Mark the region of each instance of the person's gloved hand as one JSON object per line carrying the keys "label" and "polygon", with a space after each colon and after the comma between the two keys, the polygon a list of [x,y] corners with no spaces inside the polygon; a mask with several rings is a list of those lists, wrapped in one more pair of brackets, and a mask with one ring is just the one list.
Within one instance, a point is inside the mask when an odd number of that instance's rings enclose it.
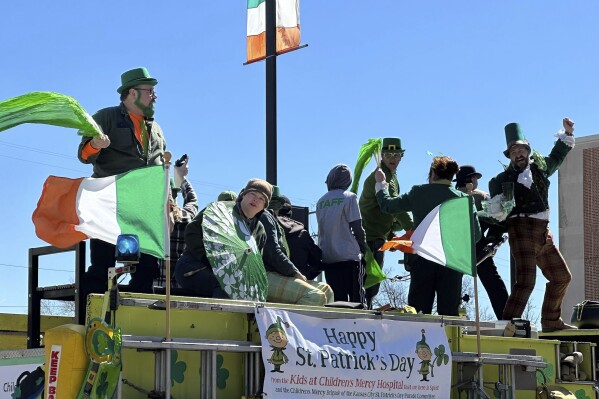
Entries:
{"label": "person's gloved hand", "polygon": [[378,183],[384,182],[386,180],[386,176],[384,172],[383,172],[381,168],[377,168],[377,169],[375,172],[375,181]]}
{"label": "person's gloved hand", "polygon": [[186,160],[182,162],[181,166],[174,166],[174,176],[175,184],[177,188],[180,188],[183,181],[186,177],[187,176],[189,171],[188,165],[188,161],[186,158]]}
{"label": "person's gloved hand", "polygon": [[110,140],[108,136],[104,134],[100,135],[102,136],[97,136],[92,139],[91,142],[91,146],[95,149],[102,149],[108,147],[110,144]]}

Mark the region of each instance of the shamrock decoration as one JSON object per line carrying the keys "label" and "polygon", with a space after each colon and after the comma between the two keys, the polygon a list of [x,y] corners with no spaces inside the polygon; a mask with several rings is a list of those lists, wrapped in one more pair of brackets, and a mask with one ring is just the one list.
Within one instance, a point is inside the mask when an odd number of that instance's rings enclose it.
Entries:
{"label": "shamrock decoration", "polygon": [[545,381],[543,374],[544,374],[548,381],[552,379],[554,375],[554,371],[553,366],[550,362],[548,362],[546,358],[543,357],[543,361],[547,363],[547,367],[539,370],[543,372],[541,373],[537,372],[536,374],[536,378],[539,383],[544,383]]}
{"label": "shamrock decoration", "polygon": [[435,358],[433,362],[435,364],[440,367],[442,363],[446,365],[449,361],[449,356],[445,353],[445,349],[444,345],[440,345],[434,349]]}
{"label": "shamrock decoration", "polygon": [[174,350],[171,355],[171,386],[174,386],[175,381],[180,384],[184,381],[184,374],[186,370],[186,363],[182,361],[177,362],[178,356],[178,351]]}
{"label": "shamrock decoration", "polygon": [[107,371],[106,373],[105,371],[101,373],[99,382],[96,389],[96,397],[98,398],[102,398],[106,397],[107,393],[108,386],[107,375]]}
{"label": "shamrock decoration", "polygon": [[575,392],[576,399],[590,399],[586,394],[584,390],[582,389],[580,389]]}
{"label": "shamrock decoration", "polygon": [[228,378],[230,373],[229,373],[228,369],[222,367],[224,362],[224,359],[222,355],[218,354],[217,357],[217,387],[223,390],[226,386],[226,382]]}

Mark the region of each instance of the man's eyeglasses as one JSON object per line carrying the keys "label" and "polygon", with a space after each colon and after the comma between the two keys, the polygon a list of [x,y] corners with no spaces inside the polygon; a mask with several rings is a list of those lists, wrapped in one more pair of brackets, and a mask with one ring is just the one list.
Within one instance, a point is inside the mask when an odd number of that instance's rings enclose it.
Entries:
{"label": "man's eyeglasses", "polygon": [[150,89],[140,88],[137,87],[134,89],[142,91],[147,91],[148,93],[151,97],[155,97],[156,95],[156,91],[155,93],[154,89]]}
{"label": "man's eyeglasses", "polygon": [[403,157],[403,153],[399,152],[383,152],[382,154],[383,158],[387,159],[396,158],[401,158]]}

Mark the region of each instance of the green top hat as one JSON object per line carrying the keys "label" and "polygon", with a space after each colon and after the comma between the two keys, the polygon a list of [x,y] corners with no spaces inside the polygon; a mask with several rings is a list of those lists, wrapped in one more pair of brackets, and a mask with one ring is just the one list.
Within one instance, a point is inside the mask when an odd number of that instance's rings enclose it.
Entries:
{"label": "green top hat", "polygon": [[517,145],[524,145],[528,150],[530,154],[531,148],[529,143],[522,132],[518,123],[510,123],[505,126],[505,133],[507,149],[504,151],[504,155],[509,159],[509,151],[512,146]]}
{"label": "green top hat", "polygon": [[125,72],[121,76],[121,86],[116,90],[120,94],[125,90],[141,84],[148,84],[154,86],[158,84],[157,80],[151,77],[149,73],[145,67],[138,67]]}
{"label": "green top hat", "polygon": [[401,139],[399,138],[383,138],[381,151],[384,152],[399,152],[403,153],[404,151],[401,146]]}

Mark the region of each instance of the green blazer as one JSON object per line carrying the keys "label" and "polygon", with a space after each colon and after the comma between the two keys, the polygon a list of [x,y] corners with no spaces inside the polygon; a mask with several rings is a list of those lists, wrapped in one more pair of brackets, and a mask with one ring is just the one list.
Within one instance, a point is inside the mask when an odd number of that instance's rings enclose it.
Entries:
{"label": "green blazer", "polygon": [[[450,180],[440,180],[433,183],[413,186],[409,192],[393,198],[389,194],[387,190],[380,190],[376,195],[377,200],[382,211],[388,213],[395,213],[404,211],[411,211],[414,219],[414,228],[416,228],[427,215],[437,206],[447,200],[467,196],[466,194],[452,187]],[[480,227],[476,213],[476,209],[473,203],[472,211],[475,216],[475,241],[479,241],[481,234]]]}

